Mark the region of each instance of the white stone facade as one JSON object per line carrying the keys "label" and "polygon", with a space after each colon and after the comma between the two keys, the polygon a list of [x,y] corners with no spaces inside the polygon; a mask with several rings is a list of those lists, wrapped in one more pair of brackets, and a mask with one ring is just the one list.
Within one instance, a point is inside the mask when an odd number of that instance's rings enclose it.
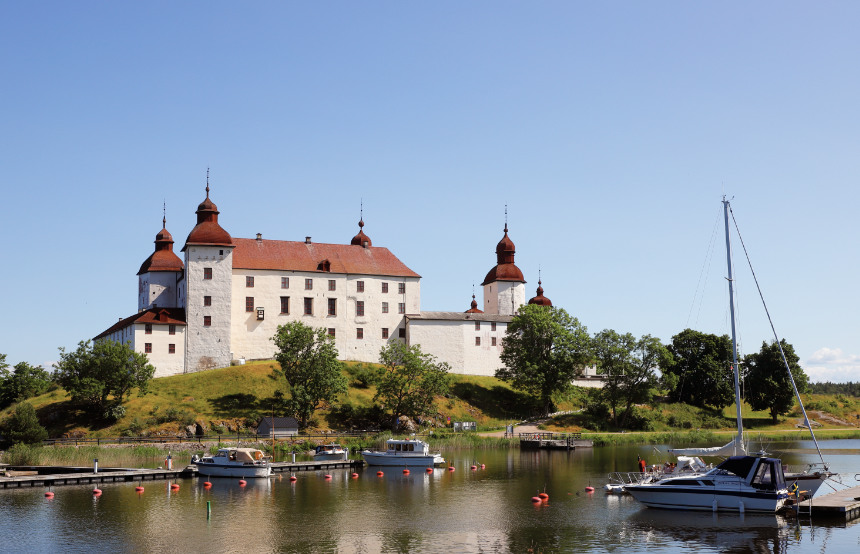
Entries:
{"label": "white stone facade", "polygon": [[420,344],[423,352],[430,353],[436,357],[437,361],[449,363],[454,373],[491,376],[501,367],[500,356],[502,347],[502,343],[510,318],[476,313],[446,312],[426,312],[408,316],[408,339],[410,344]]}
{"label": "white stone facade", "polygon": [[488,314],[496,314],[513,316],[521,306],[525,304],[525,282],[501,281],[495,281],[486,284],[483,288],[484,298],[484,307],[483,311]]}
{"label": "white stone facade", "polygon": [[233,299],[231,294],[232,274],[232,247],[224,246],[206,246],[194,245],[186,248],[185,253],[186,320],[188,325],[186,346],[185,373],[228,366],[232,362],[231,349],[231,320]]}

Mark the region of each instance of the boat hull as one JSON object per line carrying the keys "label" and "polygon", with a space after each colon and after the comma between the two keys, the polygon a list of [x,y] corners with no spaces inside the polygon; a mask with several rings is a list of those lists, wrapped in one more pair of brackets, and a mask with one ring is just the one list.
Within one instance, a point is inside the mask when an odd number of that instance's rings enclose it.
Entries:
{"label": "boat hull", "polygon": [[784,493],[759,491],[734,491],[720,490],[710,487],[697,487],[693,489],[669,486],[653,485],[626,485],[625,490],[637,500],[648,507],[674,510],[748,512],[774,513],[782,509],[788,496]]}
{"label": "boat hull", "polygon": [[348,460],[348,453],[344,451],[345,452],[339,452],[319,454],[314,454],[314,461],[344,461]]}
{"label": "boat hull", "polygon": [[268,465],[239,466],[241,465],[226,465],[211,463],[196,463],[197,469],[200,475],[215,477],[254,478],[266,478],[273,474],[271,467]]}
{"label": "boat hull", "polygon": [[428,467],[445,464],[444,458],[438,454],[430,454],[426,455],[422,454],[379,452],[363,451],[362,455],[364,459],[369,465],[380,466],[403,466]]}

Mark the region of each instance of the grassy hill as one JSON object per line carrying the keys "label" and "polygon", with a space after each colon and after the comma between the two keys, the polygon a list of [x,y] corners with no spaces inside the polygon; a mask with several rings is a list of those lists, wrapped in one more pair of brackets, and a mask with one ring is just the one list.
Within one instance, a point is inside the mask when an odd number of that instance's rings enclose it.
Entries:
{"label": "grassy hill", "polygon": [[[126,414],[117,422],[110,424],[96,422],[73,406],[63,390],[58,389],[30,400],[51,437],[112,437],[126,435],[170,435],[185,431],[188,426],[200,424],[207,433],[228,433],[245,428],[253,428],[262,416],[271,415],[278,383],[269,377],[275,362],[267,361],[151,380],[148,394],[142,396],[132,395],[126,406]],[[476,421],[480,430],[502,429],[506,423],[518,422],[536,413],[533,400],[494,377],[452,375],[452,387],[450,396],[437,398],[435,423],[446,424],[448,417],[452,421]],[[369,427],[374,417],[380,415],[373,407],[374,386],[367,383],[366,375],[375,365],[349,362],[344,364],[344,372],[349,381],[349,389],[336,405],[316,413],[314,429],[321,430]],[[659,403],[652,406],[640,406],[636,408],[645,430],[663,432],[703,429],[729,431],[734,428],[734,405],[719,411],[701,409],[682,404]],[[842,395],[808,395],[803,397],[811,418],[822,423],[823,428],[857,428],[860,400]],[[558,409],[573,412],[550,420],[541,426],[553,431],[617,431],[605,421],[596,421],[579,410],[587,404],[587,394],[581,389],[557,400]],[[767,412],[753,412],[744,404],[744,426],[750,430],[793,430],[800,416],[799,409],[773,426]],[[4,420],[14,408],[8,408],[0,413],[0,420]]]}

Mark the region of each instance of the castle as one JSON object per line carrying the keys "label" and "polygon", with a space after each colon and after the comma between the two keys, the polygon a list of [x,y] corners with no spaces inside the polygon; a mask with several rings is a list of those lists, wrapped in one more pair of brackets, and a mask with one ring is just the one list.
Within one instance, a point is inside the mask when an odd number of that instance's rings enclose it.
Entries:
{"label": "castle", "polygon": [[[378,363],[380,349],[392,340],[421,345],[421,350],[450,365],[454,373],[492,375],[499,366],[503,336],[514,314],[525,302],[525,278],[514,262],[515,248],[505,223],[504,235],[496,248],[497,262],[483,279],[483,311],[472,294],[471,308],[463,312],[422,312],[420,308],[420,276],[384,247],[374,246],[364,231],[363,217],[359,222],[359,231],[348,244],[319,244],[308,237],[302,242],[265,239],[259,234],[254,238],[234,238],[219,224],[217,207],[209,197],[210,188],[207,181],[205,198],[196,209],[197,221],[181,250],[184,260],[174,252],[172,235],[166,230],[166,217],[155,239],[155,249],[138,270],[138,310],[94,338],[130,343],[135,351],[144,352],[156,369],[155,377],[200,371],[256,359],[272,359],[276,350],[272,339],[279,324],[299,320],[314,328],[325,328],[334,339],[341,359]],[[551,306],[539,283],[538,294],[528,302]]]}

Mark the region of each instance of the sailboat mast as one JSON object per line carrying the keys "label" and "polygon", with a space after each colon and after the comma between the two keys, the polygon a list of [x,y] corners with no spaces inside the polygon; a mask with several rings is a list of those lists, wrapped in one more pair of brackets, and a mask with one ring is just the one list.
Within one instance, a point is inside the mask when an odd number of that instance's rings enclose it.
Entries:
{"label": "sailboat mast", "polygon": [[729,293],[733,359],[733,371],[737,417],[737,424],[738,434],[736,439],[735,452],[737,455],[739,450],[744,453],[743,439],[742,410],[740,394],[736,331],[735,318],[735,307],[733,285],[733,277],[732,256],[729,227],[729,201],[723,197],[725,227],[726,247]]}

